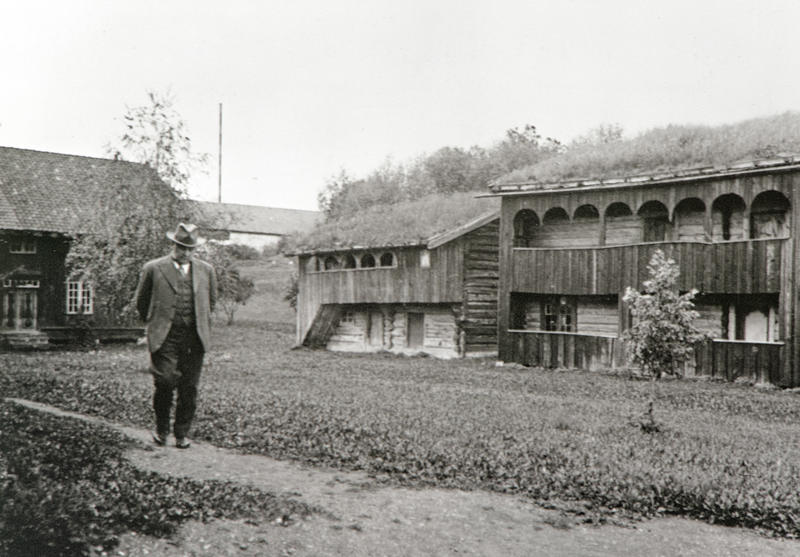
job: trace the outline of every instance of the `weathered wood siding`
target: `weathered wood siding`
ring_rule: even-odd
[[[679,284],[683,290],[695,288],[707,293],[758,293],[779,292],[781,288],[781,260],[786,240],[774,239],[716,243],[666,242],[621,246],[609,246],[596,248],[550,249],[514,248],[510,258],[512,271],[509,291],[558,294],[619,294],[628,286],[639,288],[648,277],[647,266],[653,253],[659,248],[678,263],[681,269]]]
[[[579,299],[577,303],[577,321],[576,328],[578,333],[585,334],[592,334],[608,336],[617,336],[619,327],[619,316],[618,303],[614,301],[605,302],[585,300]]]
[[[464,250],[464,296],[461,326],[464,334],[463,347],[465,355],[476,354],[497,354],[497,310],[499,263],[499,219],[466,235],[458,241],[463,242]]]
[[[712,336],[712,338],[727,338],[728,331],[723,329],[723,309],[720,305],[702,304],[695,304],[695,310],[699,313],[699,317],[694,323],[696,327]]]
[[[449,358],[458,356],[458,331],[455,312],[453,307],[412,306],[348,307],[336,306],[341,309],[340,317],[346,313],[353,319],[335,323],[325,344],[326,348],[333,351],[366,352],[385,351],[410,354],[423,352],[439,357]],[[417,347],[408,346],[408,313],[423,314],[422,345]]]
[[[299,257],[298,265],[297,343],[303,343],[319,307],[325,304],[367,304],[420,303],[431,304],[457,302],[463,302],[463,289],[464,271],[462,246],[459,242],[450,242],[430,252],[430,268],[420,267],[421,248],[393,249],[398,265],[390,268],[342,269],[308,272],[308,256]]]
[[[625,362],[622,350],[622,342],[616,338],[573,333],[521,331],[511,330],[509,334],[510,338],[510,358],[506,360],[533,367],[556,368],[574,368],[591,370],[610,369],[623,366]]]
[[[714,340],[704,345],[695,353],[696,374],[705,375],[730,381],[742,379],[758,383],[769,383],[781,386],[791,386],[791,375],[785,375],[782,368],[782,362],[785,356],[785,345],[781,343],[757,343],[741,341],[734,341]]]
[[[622,341],[617,338],[568,333],[523,331],[509,330],[512,361],[533,367],[599,370],[624,368],[628,365]],[[714,340],[703,344],[695,353],[694,374],[723,379],[730,381],[741,380],[779,385],[784,385],[787,378],[782,375],[782,361],[785,348],[783,343],[761,343]]]
[[[641,221],[638,216],[633,215],[628,216],[610,217],[606,219],[606,230],[605,243],[609,245],[614,245],[627,244],[641,242],[643,230]],[[599,245],[599,235],[594,244]]]
[[[779,359],[780,373],[768,367],[771,382],[783,385],[800,386],[800,316],[795,278],[800,274],[800,244],[795,240],[800,232],[800,210],[794,193],[800,186],[800,173],[794,168],[749,170],[738,175],[689,178],[653,184],[641,183],[581,190],[553,190],[507,195],[502,198],[500,241],[500,273],[498,305],[498,347],[501,360],[513,361],[518,340],[511,331],[512,319],[520,319],[511,306],[513,293],[580,295],[600,294],[621,295],[626,286],[640,286],[647,273],[646,267],[653,250],[663,248],[681,264],[680,288],[699,288],[705,293],[731,294],[778,293],[778,338],[785,340],[785,348],[777,349],[772,344],[760,349]],[[561,249],[514,249],[514,219],[521,210],[531,211],[541,220],[548,210],[558,206],[571,216],[583,205],[591,205],[600,216],[599,232],[591,250],[567,239]],[[766,192],[779,192],[788,202],[788,210],[776,234],[780,239],[749,240],[752,235],[759,237],[759,214],[753,210],[755,198]],[[632,246],[643,239],[641,208],[649,202],[658,202],[667,209],[671,224],[665,227],[665,242]],[[630,216],[609,216],[608,209],[613,203],[624,203],[630,211]],[[721,208],[728,209],[727,225],[731,241],[711,244],[708,239],[723,240],[723,220]],[[742,347],[715,346],[716,353],[741,353]],[[706,325],[716,330],[716,315],[707,315]],[[676,242],[677,238],[705,240],[701,242]],[[611,213],[623,214],[627,211],[615,208]],[[527,245],[535,245],[535,235]],[[705,206],[703,213],[694,209]]]

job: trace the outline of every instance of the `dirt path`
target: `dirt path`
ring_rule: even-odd
[[[800,556],[800,541],[767,539],[747,530],[721,527],[690,520],[670,518],[647,521],[627,527],[582,525],[556,511],[544,509],[518,497],[479,491],[472,492],[435,489],[420,490],[381,486],[364,474],[325,470],[259,456],[243,455],[197,442],[188,450],[178,450],[173,447],[131,450],[126,456],[138,467],[160,473],[202,479],[219,479],[253,485],[265,491],[284,495],[328,511],[305,519],[259,524],[240,521],[188,522],[173,541],[126,534],[114,555],[214,556],[231,555],[298,556],[346,556],[353,557],[434,555],[523,556],[779,556]],[[34,409],[102,424],[146,443],[150,441],[150,432],[24,400],[6,399]]]

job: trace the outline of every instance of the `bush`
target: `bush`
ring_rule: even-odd
[[[259,258],[261,254],[257,248],[243,244],[231,243],[233,244],[224,244],[223,248],[230,257],[237,260],[254,260]]]
[[[640,293],[628,286],[623,300],[628,303],[635,323],[623,333],[623,338],[628,345],[632,362],[640,367],[644,373],[658,379],[664,374],[679,374],[679,367],[693,355],[693,347],[709,337],[692,324],[699,316],[691,301],[698,291],[692,290],[682,295],[678,293],[677,285],[680,269],[674,260],[666,258],[661,249],[655,251],[648,265],[650,278],[643,283],[644,290]]]

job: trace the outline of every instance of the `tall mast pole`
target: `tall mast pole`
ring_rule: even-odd
[[[218,202],[221,203],[222,201],[222,104],[220,101],[219,106],[219,136],[218,159]]]

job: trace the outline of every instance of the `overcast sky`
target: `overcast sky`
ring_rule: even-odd
[[[212,156],[207,175],[195,175],[189,193],[197,199],[217,199],[218,104],[223,103],[223,201],[316,210],[316,194],[341,169],[362,177],[390,156],[399,163],[443,146],[492,145],[510,128],[534,123],[542,134],[567,141],[602,123],[620,123],[628,135],[666,124],[721,124],[800,108],[800,4],[797,0],[589,1],[364,0],[274,1],[77,0],[3,2],[0,33],[0,145],[90,156],[106,156],[103,147],[121,133],[124,108],[146,103],[146,90],[171,91],[196,149]]]

